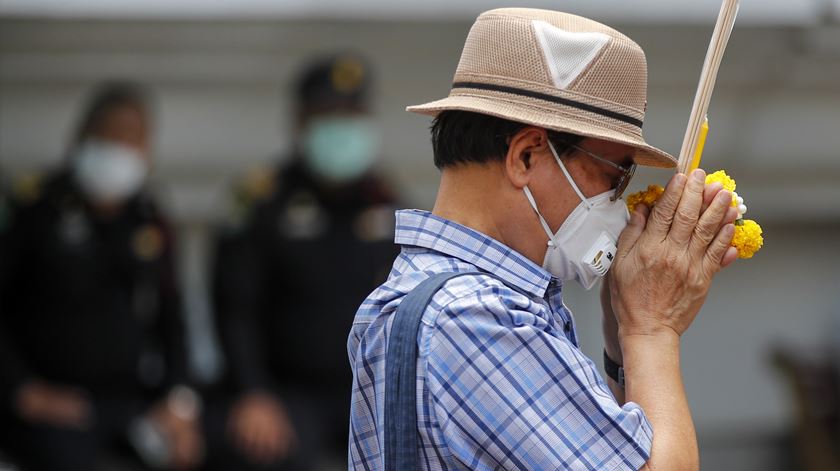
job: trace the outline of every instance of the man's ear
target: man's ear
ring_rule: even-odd
[[[514,186],[520,189],[529,184],[535,165],[538,160],[536,156],[548,151],[548,138],[546,130],[538,127],[528,126],[515,133],[510,139],[507,153],[505,157],[505,170],[509,179]]]

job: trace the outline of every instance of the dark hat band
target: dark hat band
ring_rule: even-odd
[[[537,99],[571,107],[593,113],[629,124],[641,129],[643,125],[643,121],[634,117],[596,106],[580,102],[566,98],[559,97],[524,89],[502,85],[473,82],[456,82],[452,84],[452,89],[461,88],[468,88],[486,90],[512,94]]]

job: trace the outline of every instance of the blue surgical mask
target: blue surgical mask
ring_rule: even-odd
[[[336,182],[347,182],[358,178],[368,171],[376,159],[379,147],[379,133],[374,123],[368,118],[348,116],[337,116],[312,119],[305,131],[302,143],[306,164],[314,173],[328,180]]]

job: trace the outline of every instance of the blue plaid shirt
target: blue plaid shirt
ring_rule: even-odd
[[[652,442],[652,428],[640,407],[632,402],[619,406],[590,359],[580,351],[572,315],[562,302],[561,284],[541,267],[497,241],[471,229],[423,211],[409,210],[397,212],[395,241],[403,247],[386,282],[378,288],[359,306],[347,346],[353,373],[349,451],[349,469],[381,470],[384,466],[383,453],[385,356],[394,312],[405,294],[431,275],[444,272],[489,272],[499,278],[479,275],[459,277],[448,282],[433,298],[423,316],[418,340],[417,401],[420,470],[474,469],[483,470],[509,469],[528,470],[573,469],[638,469],[648,461]]]

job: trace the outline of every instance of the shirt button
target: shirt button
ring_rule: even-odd
[[[564,332],[568,334],[571,330],[571,323],[569,322],[565,322],[564,327]]]

